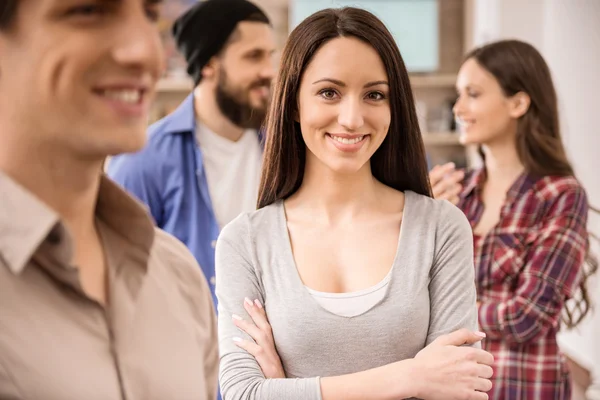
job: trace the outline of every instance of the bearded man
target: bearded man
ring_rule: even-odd
[[[240,213],[255,210],[257,200],[262,156],[260,127],[266,115],[270,94],[270,86],[274,73],[275,36],[269,20],[265,13],[254,4],[245,0],[209,0],[199,2],[174,22],[173,31],[177,46],[187,61],[189,74],[195,82],[195,89],[174,112],[151,126],[148,145],[140,152],[118,156],[110,161],[108,175],[147,205],[157,225],[182,240],[195,256],[209,282],[215,304],[214,248],[220,230]]]

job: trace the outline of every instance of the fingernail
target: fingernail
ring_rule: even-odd
[[[257,307],[262,309],[262,305],[258,299],[257,300],[256,298],[255,303]]]
[[[250,299],[246,297],[244,301],[245,301],[245,303],[249,306],[253,306],[253,302]]]
[[[484,332],[476,331],[477,332],[473,332],[478,336],[484,338],[486,337],[486,334]]]
[[[234,319],[241,321],[243,320],[243,318],[235,314],[233,314],[232,317]]]
[[[235,342],[241,342],[242,340],[242,339],[238,337],[234,337],[232,340]]]

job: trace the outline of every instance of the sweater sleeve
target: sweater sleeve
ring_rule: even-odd
[[[441,335],[445,334],[464,328],[471,330],[478,330],[476,299],[476,288],[474,280],[473,241],[472,231],[469,223],[462,211],[448,202],[444,201],[441,205],[435,237],[435,251],[433,265],[431,269],[429,289],[430,295],[430,322],[427,340],[427,345]]]
[[[244,298],[258,299],[264,304],[265,295],[256,270],[256,266],[252,256],[252,239],[247,216],[243,214],[224,228],[219,237],[216,248],[216,293],[218,301],[218,323],[220,358],[220,366],[219,379],[223,400],[321,400],[320,385],[319,378],[283,379],[266,379],[254,357],[234,344],[233,337],[239,337],[249,340],[253,340],[232,323],[232,314],[241,315],[244,319],[251,320],[243,306]]]

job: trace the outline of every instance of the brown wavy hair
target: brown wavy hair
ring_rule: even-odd
[[[301,78],[307,66],[318,49],[330,40],[341,37],[351,37],[356,38],[372,46],[380,56],[385,67],[389,81],[391,121],[387,136],[370,160],[373,176],[386,185],[401,191],[410,190],[431,197],[425,152],[414,104],[413,95],[407,70],[393,37],[381,21],[368,11],[350,6],[338,9],[326,9],[309,16],[292,31],[283,50],[278,75],[274,84],[272,101],[266,121],[266,140],[262,173],[257,206],[261,208],[288,197],[298,190],[303,180],[306,156],[306,147],[301,134],[300,124],[294,118],[297,108],[297,99]]]
[[[496,78],[506,97],[510,97],[520,92],[526,93],[530,98],[530,105],[528,110],[518,121],[516,141],[518,155],[527,172],[535,176],[575,176],[574,169],[568,159],[561,137],[557,97],[550,70],[542,55],[530,44],[516,40],[504,40],[491,43],[475,49],[468,54],[464,60],[473,59]],[[572,307],[564,306],[563,321],[569,329],[580,323],[590,310],[592,306],[587,287],[587,279],[598,270],[598,260],[590,250],[590,244],[588,240],[583,278],[573,300]],[[590,238],[598,240],[596,235],[589,233]],[[592,211],[599,213],[597,209],[590,207]]]

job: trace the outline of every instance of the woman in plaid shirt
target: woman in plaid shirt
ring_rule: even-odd
[[[493,387],[488,394],[493,400],[562,400],[571,398],[570,376],[564,357],[559,350],[556,337],[562,322],[571,327],[582,319],[589,307],[585,283],[586,277],[596,269],[597,264],[590,254],[586,227],[589,208],[585,191],[575,177],[561,141],[556,94],[548,66],[538,51],[526,43],[512,40],[493,43],[470,52],[460,70],[456,86],[459,97],[454,109],[461,132],[461,142],[466,145],[477,145],[484,160],[484,167],[467,173],[461,184],[452,186],[463,174],[449,166],[433,168],[430,175],[436,197],[452,200],[464,211],[473,227],[480,327],[488,335],[482,346],[495,356]],[[575,312],[565,306],[568,299],[574,299]]]

